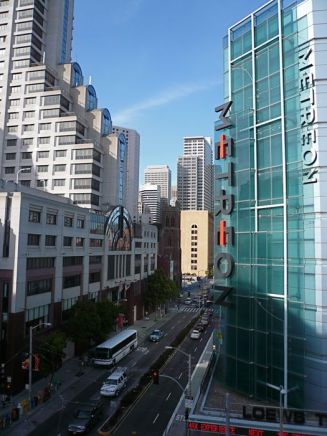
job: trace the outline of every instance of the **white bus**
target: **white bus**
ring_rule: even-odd
[[[121,332],[115,336],[98,345],[94,350],[93,363],[94,365],[109,366],[115,365],[121,359],[132,351],[137,348],[137,330],[128,329]]]

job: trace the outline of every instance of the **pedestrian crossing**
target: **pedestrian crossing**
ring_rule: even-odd
[[[181,305],[178,310],[180,312],[184,312],[195,313],[199,311],[200,309],[199,307],[183,305]]]

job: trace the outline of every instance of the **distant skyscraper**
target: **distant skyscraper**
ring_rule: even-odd
[[[212,162],[211,137],[195,136],[197,137],[184,137],[184,155],[178,158],[177,167],[177,198],[180,204],[182,210],[205,210],[212,211],[213,207],[212,184],[212,173],[213,169]]]
[[[132,217],[136,216],[138,208],[139,176],[140,145],[140,136],[137,131],[127,128],[123,127],[113,126],[113,133],[123,133],[126,139],[127,151],[127,174],[126,185],[125,206],[129,212]]]
[[[144,179],[145,183],[155,184],[160,186],[161,190],[161,198],[166,200],[169,205],[171,197],[171,171],[168,165],[152,165],[151,166],[147,166],[144,172]]]
[[[161,204],[161,190],[159,185],[145,184],[140,186],[139,195],[139,201],[141,208],[140,212],[151,213],[151,222],[156,223],[160,222]]]
[[[177,197],[177,185],[172,185],[171,192],[171,200],[170,202],[171,206],[175,206],[176,205]]]

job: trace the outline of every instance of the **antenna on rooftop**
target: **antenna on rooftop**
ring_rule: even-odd
[[[89,79],[89,85],[93,84],[92,83],[92,77],[90,74]]]

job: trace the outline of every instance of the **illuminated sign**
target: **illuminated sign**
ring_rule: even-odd
[[[313,66],[312,59],[313,55],[312,48],[307,48],[300,51],[299,56],[299,77],[300,99],[300,113],[301,131],[302,151],[303,173],[303,184],[316,183],[317,179],[318,168],[313,166],[315,165],[317,158],[317,145],[316,130],[312,127],[316,117],[314,105],[315,105],[315,85],[314,76],[312,70]]]
[[[216,199],[218,204],[215,211],[215,216],[219,217],[216,239],[216,244],[221,247],[225,247],[229,245],[234,246],[235,232],[233,226],[228,226],[225,217],[230,216],[233,212],[235,201],[234,195],[229,191],[233,184],[233,177],[234,173],[233,163],[229,161],[233,156],[234,148],[233,138],[229,137],[222,133],[219,137],[219,141],[215,143],[215,160],[226,161],[226,172],[216,173],[216,180],[224,180],[228,183],[225,189],[221,188],[217,195]],[[223,279],[231,276],[234,266],[234,258],[228,253],[224,252],[220,252],[215,259],[216,272],[216,276]],[[218,107],[214,110],[219,114],[220,123],[215,127],[216,132],[225,129],[230,128],[232,124],[227,114],[232,104],[232,100]],[[223,291],[219,300],[223,301],[231,290],[231,287],[220,286],[215,286],[216,289]]]
[[[266,430],[255,428],[248,428],[230,425],[229,428],[229,433],[231,436],[235,435],[240,436],[280,436],[279,430]],[[218,424],[189,421],[187,425],[189,430],[199,431],[203,432],[214,433],[218,435],[226,435],[226,425]],[[284,431],[282,436],[312,436],[308,433],[290,432]]]

